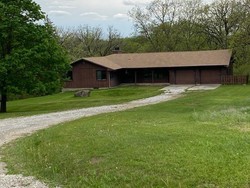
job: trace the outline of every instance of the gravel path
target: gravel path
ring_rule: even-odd
[[[149,98],[132,101],[124,104],[112,105],[96,107],[93,107],[75,110],[66,111],[25,117],[11,118],[0,120],[0,147],[9,142],[15,139],[32,133],[35,131],[46,128],[50,126],[58,124],[63,122],[70,121],[84,117],[91,116],[104,113],[127,110],[133,108],[147,105],[154,104],[166,101],[176,98],[182,93],[189,89],[195,90],[195,86],[190,86],[187,85],[183,86],[170,86],[163,88],[164,92],[163,94]],[[32,177],[24,177],[21,175],[6,175],[7,171],[4,163],[0,163],[0,188],[14,188],[12,187],[20,188],[46,188],[46,185],[36,180]],[[214,86],[211,88],[215,88],[218,86]]]

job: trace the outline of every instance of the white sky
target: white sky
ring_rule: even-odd
[[[132,9],[136,5],[142,6],[152,1],[150,0],[33,0],[38,4],[39,4],[44,12],[48,15],[50,19],[56,26],[63,27],[76,27],[80,25],[87,25],[95,27],[99,26],[106,30],[108,26],[112,26],[120,32],[124,36],[130,36],[134,31],[133,23],[127,15],[128,11]]]

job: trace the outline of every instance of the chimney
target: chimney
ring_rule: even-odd
[[[112,50],[112,54],[121,54],[122,52],[120,49],[119,45],[118,47],[116,47]]]

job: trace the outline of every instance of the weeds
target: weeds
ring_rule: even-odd
[[[192,116],[195,118],[193,119],[201,124],[205,123],[206,124],[212,124],[223,125],[224,127],[236,129],[244,131],[250,131],[250,123],[249,125],[250,119],[250,113],[247,112],[250,110],[250,107],[244,107],[240,108],[228,107],[228,108],[217,111],[196,112],[193,112]]]

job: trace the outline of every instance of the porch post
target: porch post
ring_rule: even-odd
[[[111,88],[111,73],[112,72],[108,71],[108,80],[109,88]]]
[[[151,75],[152,75],[152,79],[151,82],[154,83],[154,70],[152,70]]]
[[[137,85],[137,71],[135,69],[134,74],[135,85],[136,83]]]

